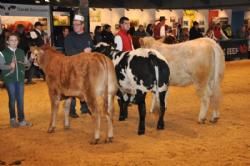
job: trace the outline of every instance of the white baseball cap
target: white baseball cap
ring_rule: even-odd
[[[76,14],[74,17],[74,20],[83,21],[84,21],[84,17],[81,15]]]

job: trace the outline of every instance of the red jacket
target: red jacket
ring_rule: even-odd
[[[220,40],[222,37],[221,30],[222,29],[218,28],[215,27],[213,31],[214,31],[214,36],[218,39]]]
[[[125,31],[124,30],[120,30],[117,34],[121,37],[123,46],[122,49],[122,51],[129,51],[133,50],[132,43],[132,37],[129,35],[131,34],[129,34]]]
[[[161,38],[160,34],[160,30],[162,25],[159,23],[155,26],[154,27],[153,32],[155,40],[156,39],[160,39]]]

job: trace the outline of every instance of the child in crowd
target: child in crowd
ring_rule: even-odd
[[[1,52],[0,53],[0,67],[2,70],[2,78],[7,90],[9,99],[9,106],[10,122],[10,126],[12,127],[25,126],[30,126],[33,125],[29,122],[25,120],[24,109],[24,80],[25,66],[29,66],[29,62],[25,56],[25,55],[24,51],[18,48],[17,48],[19,40],[18,35],[14,33],[12,33],[7,36],[6,41],[7,47]],[[16,119],[15,105],[17,102],[18,121],[18,123]]]

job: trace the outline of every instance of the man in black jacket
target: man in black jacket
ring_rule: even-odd
[[[42,28],[43,28],[43,24],[40,23],[42,22],[35,22],[34,26],[34,30],[30,32],[31,41],[31,45],[35,45],[39,47],[43,45],[44,45],[45,41],[44,43],[44,36],[45,34]]]
[[[198,38],[203,37],[203,36],[199,27],[199,23],[196,21],[194,21],[193,24],[193,26],[190,30],[189,35],[189,39],[192,40]]]
[[[89,33],[85,32],[84,31],[84,17],[80,15],[75,15],[73,22],[73,32],[72,32],[65,38],[64,43],[64,47],[66,56],[72,56],[82,52],[90,52],[92,51],[93,43]],[[79,117],[76,112],[75,105],[76,107],[76,100],[77,99],[73,98],[71,103],[70,112],[70,116],[73,118],[77,118]],[[81,111],[82,113],[86,113],[88,112],[88,108],[86,102],[81,102]]]
[[[43,30],[43,24],[40,23],[42,22],[35,22],[34,26],[34,30],[33,30],[29,33],[30,39],[30,45],[33,46],[37,46],[39,47],[45,44],[44,40],[44,36],[45,34]],[[27,84],[30,84],[35,83],[32,80],[34,74],[38,75],[40,78],[41,76],[45,78],[43,71],[35,64],[32,61],[32,64],[30,68],[27,72],[26,74],[27,76]]]

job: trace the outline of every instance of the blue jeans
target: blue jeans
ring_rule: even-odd
[[[10,119],[15,118],[16,118],[15,107],[15,103],[17,103],[18,121],[20,122],[24,120],[25,119],[24,114],[24,83],[18,82],[15,82],[11,83],[5,83],[8,94],[9,100],[9,109]]]

